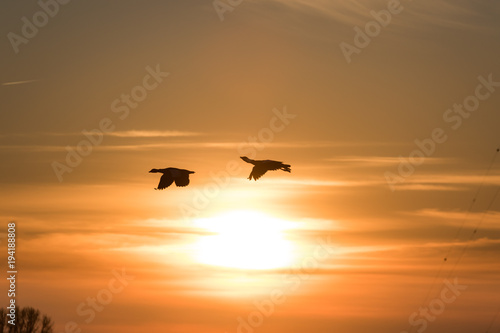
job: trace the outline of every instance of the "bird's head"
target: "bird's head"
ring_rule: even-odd
[[[156,173],[161,172],[157,169],[152,169],[148,172],[151,173]]]
[[[240,158],[246,162],[249,162],[250,159],[248,157],[244,156],[240,156]]]

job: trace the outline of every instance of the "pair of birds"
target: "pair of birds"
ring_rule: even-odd
[[[148,172],[153,173],[162,173],[157,189],[158,190],[162,190],[170,186],[174,181],[177,186],[187,186],[189,183],[189,175],[195,172],[183,169],[173,168],[169,168],[161,169],[153,169]],[[249,180],[253,179],[256,180],[263,176],[267,171],[280,170],[291,172],[290,165],[278,161],[268,160],[253,160],[245,156],[239,157],[246,162],[254,165],[254,166],[248,178]]]

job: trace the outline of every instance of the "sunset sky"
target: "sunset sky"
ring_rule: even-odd
[[[1,5],[0,122],[0,213],[2,222],[0,265],[7,275],[7,222],[17,222],[18,305],[36,307],[54,320],[55,333],[72,332],[277,333],[500,332],[500,106],[500,1],[488,0],[301,0],[81,1],[45,0],[26,2],[6,0]],[[151,169],[170,167],[193,170],[190,186],[155,191],[160,175],[147,172]],[[252,166],[239,159],[244,155],[254,159],[272,159],[290,164],[292,172],[270,171],[256,182],[247,180]],[[8,305],[6,279],[1,280],[1,307]]]

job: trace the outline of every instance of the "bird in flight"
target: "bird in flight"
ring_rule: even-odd
[[[189,174],[194,173],[194,171],[184,170],[186,169],[170,168],[158,169],[151,169],[148,173],[161,173],[163,174],[160,179],[158,186],[154,190],[162,190],[168,187],[175,181],[176,186],[181,187],[187,186],[189,183]]]
[[[246,162],[254,165],[249,177],[247,178],[250,180],[252,179],[256,180],[263,176],[267,171],[282,170],[287,172],[291,172],[290,165],[277,161],[269,160],[252,160],[245,156],[239,157]]]

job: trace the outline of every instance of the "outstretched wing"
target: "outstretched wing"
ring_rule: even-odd
[[[179,176],[175,178],[175,182],[176,186],[180,187],[187,186],[189,183],[190,182],[189,177],[189,173],[187,172],[182,172]]]
[[[160,190],[164,189],[168,187],[173,183],[174,179],[170,173],[171,172],[165,172],[160,179],[157,189]]]
[[[254,180],[257,180],[265,174],[268,170],[267,168],[261,165],[257,165],[255,166],[254,166],[249,177],[250,181],[253,177]]]

